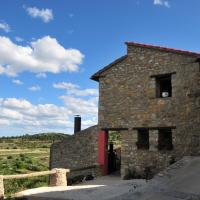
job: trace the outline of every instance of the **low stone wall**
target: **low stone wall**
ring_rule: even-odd
[[[97,176],[101,174],[100,167],[99,169],[97,161],[98,155],[98,126],[94,126],[79,132],[74,135],[71,136],[61,142],[53,144],[51,147],[50,158],[50,168],[69,168],[71,171],[69,177],[70,178],[80,175],[85,175],[83,176],[90,175]]]

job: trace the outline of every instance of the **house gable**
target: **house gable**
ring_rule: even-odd
[[[99,78],[103,76],[107,71],[123,61],[131,54],[133,49],[141,49],[143,52],[143,50],[152,51],[159,52],[157,53],[163,52],[163,54],[168,54],[166,53],[173,54],[179,56],[193,57],[196,58],[196,62],[199,62],[200,57],[200,53],[188,51],[176,49],[164,47],[152,45],[148,45],[139,43],[131,42],[125,42],[125,43],[127,46],[127,55],[125,55],[117,59],[94,74],[91,77],[92,80],[99,81]],[[138,52],[137,53],[138,55]]]

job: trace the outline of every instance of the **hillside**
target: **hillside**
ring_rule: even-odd
[[[19,174],[48,170],[49,164],[49,157],[50,147],[53,142],[57,142],[67,138],[70,135],[59,133],[39,133],[41,134],[29,135],[27,134],[22,136],[6,137],[0,137],[0,175]],[[32,188],[40,186],[45,186],[48,182],[48,177],[35,177],[37,178],[25,179],[13,180],[9,180],[5,181],[5,185],[6,191],[5,191],[7,195],[27,188]]]
[[[38,134],[30,135],[28,134],[20,136],[5,137],[0,137],[0,149],[6,149],[29,148],[49,148],[52,143],[58,141],[60,141],[70,136],[68,134],[58,133],[40,133]]]

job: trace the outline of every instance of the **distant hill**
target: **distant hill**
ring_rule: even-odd
[[[0,137],[0,139],[15,139],[30,140],[37,140],[44,141],[42,140],[49,141],[49,140],[52,141],[61,140],[66,138],[70,136],[69,134],[57,133],[41,133],[37,134],[32,134],[34,135],[27,134],[20,136],[12,136],[8,137],[2,136],[4,137]]]
[[[2,137],[0,137],[0,149],[18,149],[35,148],[33,149],[42,148],[48,148],[50,147],[52,143],[62,141],[63,139],[67,139],[70,135],[61,133],[38,133],[40,134],[36,134],[30,135],[28,134],[20,136]]]

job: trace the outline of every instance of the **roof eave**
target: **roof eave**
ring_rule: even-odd
[[[98,76],[94,74],[94,75],[91,76],[90,79],[95,81],[99,82],[99,76]]]
[[[122,56],[111,63],[100,70],[91,76],[90,79],[91,79],[98,82],[100,77],[101,77],[101,74],[109,69],[114,65],[122,61],[126,58],[127,58],[127,55],[123,55],[125,56]]]

